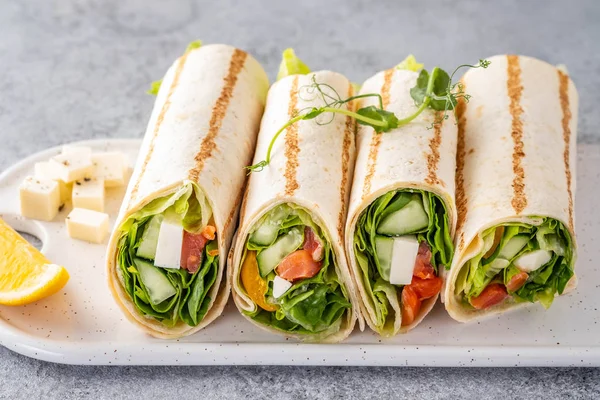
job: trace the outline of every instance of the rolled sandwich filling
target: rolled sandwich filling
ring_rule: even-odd
[[[502,224],[486,229],[481,235],[484,247],[476,255],[464,262],[456,280],[455,293],[462,301],[464,306],[476,309],[485,309],[506,301],[523,302],[540,302],[546,309],[550,306],[556,294],[562,294],[573,274],[573,247],[571,235],[562,223],[552,218],[539,218],[539,225],[513,222]]]
[[[339,330],[342,323],[344,313],[351,308],[349,297],[336,272],[336,259],[329,239],[324,229],[315,222],[307,210],[292,203],[282,203],[268,210],[251,229],[244,246],[239,280],[240,286],[246,294],[257,306],[254,311],[242,311],[248,316],[257,322],[284,332],[294,334],[322,334],[326,336]]]
[[[156,198],[126,219],[119,228],[121,233],[118,242],[118,266],[124,288],[139,313],[160,322],[167,327],[174,327],[180,320],[192,327],[197,326],[207,313],[212,300],[208,294],[217,277],[219,262],[218,239],[210,205],[197,184],[188,181],[171,194]]]
[[[354,255],[360,268],[360,278],[375,311],[376,321],[373,321],[378,331],[388,335],[394,333],[396,313],[400,312],[402,317],[402,326],[410,325],[419,313],[422,301],[437,295],[442,287],[442,280],[439,276],[439,269],[449,266],[452,258],[453,247],[449,225],[449,217],[444,203],[439,196],[423,190],[401,189],[388,192],[375,200],[359,216],[354,235]]]

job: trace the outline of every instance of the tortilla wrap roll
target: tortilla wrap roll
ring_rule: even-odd
[[[172,65],[163,79],[130,183],[108,245],[107,256],[107,269],[109,285],[114,298],[128,319],[150,335],[161,338],[176,338],[191,334],[203,328],[221,314],[229,295],[229,287],[224,276],[227,254],[235,227],[245,179],[244,168],[251,160],[269,83],[265,72],[256,60],[243,51],[226,45],[210,45],[189,50]]]
[[[419,324],[436,303],[442,284],[440,273],[450,264],[453,250],[452,237],[456,223],[454,181],[457,131],[451,111],[446,120],[434,110],[427,109],[411,122],[387,133],[377,133],[370,127],[359,124],[357,138],[357,156],[345,236],[345,246],[352,274],[358,289],[362,314],[370,328],[383,336],[391,336],[408,331]],[[383,108],[399,116],[412,115],[417,108],[410,92],[419,75],[415,70],[397,68],[377,73],[363,84],[360,94],[375,93],[381,94]],[[377,104],[378,99],[371,97],[363,100],[361,107]]]
[[[240,312],[254,324],[268,331],[306,341],[319,342],[339,342],[351,334],[357,317],[355,298],[343,248],[343,232],[355,153],[354,133],[355,125],[351,117],[326,113],[315,119],[300,121],[289,126],[274,143],[270,164],[260,171],[251,174],[242,207],[239,230],[233,248],[228,272],[232,285],[232,296]],[[321,71],[305,75],[290,75],[279,80],[270,88],[256,148],[255,163],[264,158],[274,134],[302,110],[323,105],[316,92],[307,89],[314,82],[329,86],[322,89],[332,95],[332,89],[343,98],[352,95],[352,85],[343,75],[333,72]],[[351,110],[352,104],[346,103],[342,108]]]
[[[537,301],[548,308],[556,296],[575,286],[574,266],[576,255],[573,205],[574,201],[578,95],[575,86],[566,73],[542,61],[523,56],[499,55],[489,59],[492,65],[486,70],[469,70],[463,78],[464,90],[472,96],[468,103],[461,102],[458,107],[459,125],[457,164],[457,202],[459,218],[456,239],[456,252],[444,291],[444,303],[451,317],[463,322],[509,311]]]

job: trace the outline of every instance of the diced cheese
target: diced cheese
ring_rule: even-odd
[[[85,152],[74,152],[72,153],[62,154],[51,158],[50,163],[52,164],[52,168],[56,170],[57,178],[62,180],[67,183],[93,177],[94,168],[91,160],[91,156]]]
[[[108,234],[109,224],[109,218],[108,214],[80,208],[74,208],[66,219],[67,232],[69,237],[95,243],[102,243]]]
[[[58,183],[60,194],[61,203],[63,204],[71,199],[72,187],[72,183],[67,184],[58,177],[59,175],[56,170],[56,168],[53,168],[53,164],[49,162],[39,162],[34,164],[35,177],[39,179],[54,180]]]
[[[40,179],[32,177],[27,177],[21,185],[19,190],[20,194],[20,206],[22,215],[28,218],[46,221],[51,221],[58,213],[61,205],[60,196],[60,191],[58,183],[54,181],[45,179]]]
[[[83,179],[85,180],[75,182],[73,186],[72,199],[73,207],[87,209],[102,212],[104,211],[105,193],[104,183],[102,179]]]
[[[171,222],[167,220],[162,221],[159,233],[154,263],[157,267],[179,269],[183,242],[183,228],[180,222]]]
[[[273,282],[273,295],[276,299],[281,297],[282,296],[292,287],[292,283],[276,275]]]
[[[414,269],[415,261],[418,253],[419,243],[414,235],[408,235],[406,236],[394,237],[393,249],[390,272],[390,283],[396,285],[407,285],[411,283]]]
[[[546,264],[551,260],[552,256],[551,251],[541,250],[535,250],[524,254],[520,256],[514,260],[514,265],[520,270],[528,273],[536,270]]]
[[[104,183],[106,187],[114,187],[123,186],[125,183],[125,169],[123,161],[123,154],[116,152],[109,152],[103,153],[92,154],[91,158],[94,165],[94,177],[104,179]]]
[[[91,157],[92,153],[92,149],[90,147],[84,146],[64,145],[62,149],[62,154],[71,154],[75,153],[87,155],[89,157]]]

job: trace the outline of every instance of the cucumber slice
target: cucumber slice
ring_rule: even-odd
[[[275,208],[268,213],[263,219],[261,223],[250,236],[249,241],[257,245],[264,246],[270,246],[277,238],[282,222],[286,219],[290,212],[290,208],[284,205]]]
[[[418,232],[428,227],[429,223],[429,219],[428,215],[425,211],[423,205],[422,196],[418,194],[414,194],[406,205],[397,211],[389,215],[382,220],[376,230],[378,234],[397,236]]]
[[[278,239],[269,247],[261,251],[257,256],[257,260],[261,277],[265,277],[278,266],[281,261],[288,255],[296,250],[302,245],[304,240],[303,227],[294,227],[289,232]]]
[[[500,250],[497,257],[503,258],[507,260],[512,260],[525,246],[530,240],[528,235],[516,235],[511,238]]]
[[[385,236],[375,236],[375,245],[376,255],[378,259],[379,263],[379,268],[381,276],[385,281],[389,282],[390,274],[393,252],[393,245],[394,241],[393,238]]]
[[[153,216],[150,220],[146,225],[140,241],[140,245],[137,249],[136,254],[139,257],[150,260],[154,260],[155,258],[157,246],[160,227],[164,218],[162,214]]]
[[[176,294],[176,290],[175,289],[167,277],[155,266],[143,260],[135,258],[134,262],[140,276],[140,278],[146,289],[150,300],[152,304],[157,305]]]

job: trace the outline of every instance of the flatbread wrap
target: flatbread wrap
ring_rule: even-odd
[[[343,249],[343,232],[355,154],[354,131],[354,119],[341,115],[322,115],[318,118],[296,122],[285,128],[279,140],[273,141],[275,133],[303,110],[321,107],[323,98],[315,90],[315,82],[320,84],[326,95],[352,96],[353,86],[342,74],[326,71],[304,74],[287,75],[284,68],[284,76],[270,88],[256,148],[255,163],[264,158],[272,142],[271,163],[262,170],[251,173],[243,202],[237,239],[233,246],[228,271],[232,287],[232,296],[239,311],[254,324],[268,331],[305,341],[329,343],[341,341],[351,333],[357,319],[355,297]],[[354,104],[348,103],[341,108],[351,110]]]
[[[438,111],[426,109],[409,123],[385,133],[377,133],[372,127],[360,125],[357,134],[357,156],[345,236],[345,245],[350,267],[359,295],[362,314],[369,327],[382,336],[391,336],[408,331],[421,322],[436,302],[442,285],[441,273],[450,263],[453,252],[452,238],[456,222],[454,183],[457,129],[451,112],[446,120]],[[376,93],[381,95],[383,109],[399,116],[412,115],[418,108],[410,92],[417,82],[419,65],[410,68],[398,67],[381,72],[368,79],[361,88],[361,94]],[[377,98],[369,97],[362,101],[361,106],[365,107],[376,104]]]
[[[203,328],[220,315],[228,298],[230,289],[224,275],[227,255],[234,231],[246,175],[244,168],[251,160],[269,83],[265,72],[258,62],[244,51],[225,45],[209,45],[190,49],[172,65],[163,79],[140,151],[139,156],[108,246],[107,255],[108,283],[113,296],[127,319],[151,335],[160,338],[176,338],[191,334]]]
[[[468,103],[461,102],[458,107],[457,202],[459,216],[456,239],[456,253],[446,281],[443,299],[451,317],[463,322],[501,313],[537,302],[548,308],[555,297],[575,286],[574,266],[577,252],[574,225],[574,208],[577,117],[578,97],[576,89],[566,72],[547,63],[533,58],[513,55],[499,55],[489,59],[492,65],[486,70],[470,70],[462,77],[464,88],[472,97]]]

